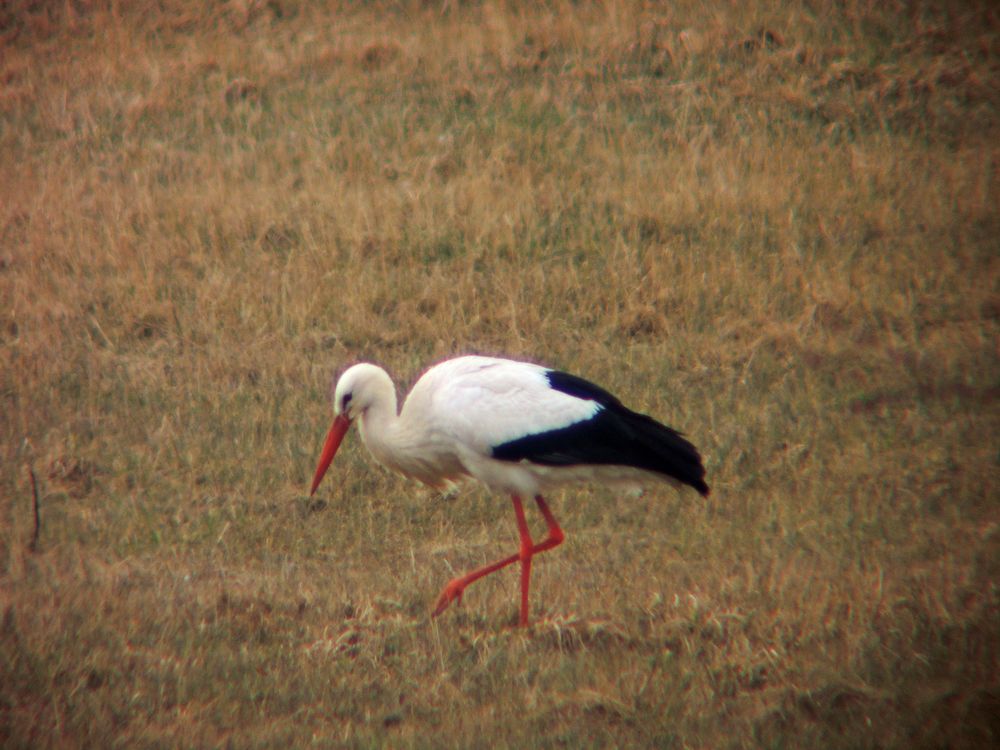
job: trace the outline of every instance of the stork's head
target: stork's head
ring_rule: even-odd
[[[395,408],[395,392],[391,380],[386,372],[378,366],[366,363],[360,363],[351,367],[341,375],[334,390],[334,406],[335,418],[326,438],[312,484],[310,494],[314,494],[334,457],[344,436],[355,419],[364,418],[369,409],[381,401],[389,401]]]
[[[335,415],[345,417],[350,421],[362,416],[374,403],[384,391],[386,384],[392,389],[391,380],[383,369],[373,364],[361,363],[351,367],[338,379],[334,392],[334,405]]]

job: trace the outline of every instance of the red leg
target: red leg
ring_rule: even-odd
[[[519,558],[521,562],[521,593],[520,626],[526,626],[528,622],[530,574],[533,551],[533,544],[527,524],[520,499],[514,496],[514,505],[520,540]]]
[[[532,549],[533,554],[548,550],[562,543],[565,539],[565,535],[547,505],[544,499],[541,495],[537,495],[535,499],[540,511],[543,515],[547,523],[549,533],[547,538]]]
[[[521,544],[520,552],[450,581],[439,596],[433,615],[437,616],[453,601],[460,601],[466,586],[483,577],[518,561],[522,562],[521,588],[522,594],[520,624],[527,625],[528,595],[530,580],[531,559],[534,554],[548,550],[562,543],[565,536],[541,495],[535,497],[536,502],[547,523],[549,533],[546,539],[537,545],[532,543],[520,498],[515,495],[512,497]]]

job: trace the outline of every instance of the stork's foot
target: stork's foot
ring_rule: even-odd
[[[467,582],[464,578],[457,578],[450,581],[443,589],[439,597],[432,613],[432,617],[438,616],[454,601],[460,603],[463,592]]]

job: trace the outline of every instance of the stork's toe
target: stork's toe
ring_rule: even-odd
[[[434,617],[439,615],[454,601],[461,602],[461,598],[466,584],[462,578],[456,578],[449,582],[444,588],[439,596],[432,615]]]

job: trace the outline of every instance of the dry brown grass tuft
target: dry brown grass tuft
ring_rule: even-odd
[[[0,12],[0,488],[0,742],[12,747],[143,745],[334,746],[987,747],[1000,735],[997,461],[998,281],[998,23],[990,4],[649,5],[628,3],[318,5],[287,0],[202,5],[179,0],[159,3],[7,3]],[[472,351],[538,359],[592,378],[688,433],[708,459],[712,501],[656,490],[636,500],[591,487],[552,498],[569,540],[536,566],[535,626],[516,630],[515,576],[481,582],[455,611],[430,621],[432,597],[453,573],[493,558],[515,538],[507,503],[473,488],[442,498],[375,469],[356,443],[340,455],[327,495],[310,500],[304,492],[327,417],[330,376],[359,358],[382,362],[406,388],[430,361]],[[34,546],[31,470],[39,487],[40,534]]]

